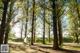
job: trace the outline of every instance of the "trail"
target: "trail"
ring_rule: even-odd
[[[34,46],[28,45],[26,43],[26,45],[22,43],[18,43],[14,42],[16,43],[12,42],[14,43],[9,43],[10,47],[10,53],[80,53],[80,51],[70,50],[63,49],[59,50],[54,50],[53,51],[52,46],[48,45],[37,44],[33,45]]]

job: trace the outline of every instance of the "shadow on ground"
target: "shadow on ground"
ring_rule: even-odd
[[[19,52],[19,51],[25,51],[25,53],[29,53],[27,51],[29,51],[29,50],[33,50],[34,53],[80,53],[80,51],[76,51],[76,50],[67,50],[67,49],[62,49],[61,47],[59,50],[53,50],[52,46],[49,45],[35,44],[34,45],[25,46],[25,45],[21,44],[20,45],[16,45],[16,44],[10,44],[10,47]],[[26,51],[27,50],[27,51]]]
[[[70,50],[61,48],[57,50],[54,51],[61,51],[64,53],[80,53],[80,51],[72,50]],[[35,45],[33,46],[38,46],[40,48],[53,50],[53,52],[54,52],[53,48],[49,46],[39,45]],[[44,51],[40,49],[39,49],[39,51]],[[45,51],[45,53],[50,53],[46,51]],[[33,49],[35,49],[34,47]],[[58,52],[56,52],[56,53],[57,53]]]

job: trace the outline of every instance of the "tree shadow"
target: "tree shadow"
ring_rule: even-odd
[[[36,44],[28,46],[32,49],[45,53],[51,53],[49,52],[52,51],[52,53],[56,52],[57,53],[61,52],[64,53],[80,53],[80,51],[72,50],[71,50],[60,48],[58,50],[54,50],[53,47],[48,45],[49,46],[45,45],[40,45]],[[25,51],[26,48],[23,48],[26,46],[18,45],[11,45],[13,46],[10,46],[16,50],[18,48],[21,50]],[[49,49],[50,51],[45,51],[47,50],[45,49]],[[16,49],[16,47],[17,47],[17,48]]]
[[[17,45],[12,44],[11,43],[9,47],[17,51],[17,49],[25,51],[25,47],[21,45]]]
[[[53,48],[49,46],[39,45],[35,44],[34,46],[37,46],[41,48],[52,49],[53,49]]]
[[[73,45],[62,45],[64,46],[68,46],[76,48],[80,48],[80,46],[78,44],[77,46]]]
[[[46,51],[44,51],[44,50],[33,47],[29,47],[32,49],[45,53],[50,53]]]
[[[67,53],[80,53],[80,51],[73,50],[63,49],[61,48],[57,51],[63,51]]]
[[[67,53],[80,53],[80,51],[75,50],[71,50],[60,48],[55,51],[61,51]],[[54,50],[53,47],[47,46],[37,45],[33,45],[36,46],[37,46],[41,48]]]

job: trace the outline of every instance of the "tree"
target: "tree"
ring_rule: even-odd
[[[4,43],[7,44],[8,42],[8,38],[10,30],[10,26],[11,28],[10,23],[12,20],[13,8],[14,2],[16,2],[12,0],[11,2],[10,0],[9,11],[7,20],[6,27],[5,35],[5,39]]]
[[[54,50],[59,49],[58,41],[58,37],[57,26],[57,21],[56,8],[56,3],[55,5],[56,0],[51,0],[52,2],[53,15],[53,27],[54,39],[53,48],[56,49]]]
[[[0,31],[0,37],[1,35],[0,40],[0,44],[2,44],[4,39],[4,35],[6,26],[6,21],[7,17],[6,19],[7,12],[9,1],[10,0],[3,0],[3,5],[4,5],[2,18],[1,22]]]
[[[34,24],[35,12],[35,0],[33,0],[33,12],[32,23],[32,30],[31,41],[31,45],[33,45],[34,39]]]
[[[72,1],[68,3],[71,4],[67,7],[71,8],[68,10],[70,10],[68,15],[69,15],[70,18],[69,19],[70,22],[69,25],[70,23],[69,28],[70,28],[69,31],[71,34],[72,35],[73,33],[74,41],[77,43],[79,43],[79,28],[78,30],[79,26],[80,19],[79,16],[80,18],[79,13],[79,8],[77,0],[72,0]],[[73,7],[72,8],[72,6],[73,6]],[[76,15],[78,16],[75,16]]]
[[[44,7],[43,6],[44,11],[43,16],[43,44],[45,44],[45,7]],[[45,6],[45,1],[46,0],[44,0],[44,4],[43,5]]]
[[[56,11],[57,17],[57,24],[58,32],[58,36],[59,46],[61,46],[63,41],[62,30],[62,24],[61,19],[64,14],[65,9],[63,9],[64,7],[64,2],[59,0],[57,0],[56,7],[56,9],[57,13]]]
[[[25,3],[25,8],[24,6],[26,13],[26,18],[25,23],[26,21],[25,26],[25,37],[27,42],[27,31],[28,27],[27,29],[28,21],[28,13],[29,1],[28,0],[24,2],[27,2],[27,8]]]

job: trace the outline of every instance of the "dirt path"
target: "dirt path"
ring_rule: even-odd
[[[10,43],[10,53],[80,53],[80,51],[68,50],[53,50],[52,47],[53,46],[47,45],[36,44],[32,46],[30,45],[26,45],[22,43]]]

